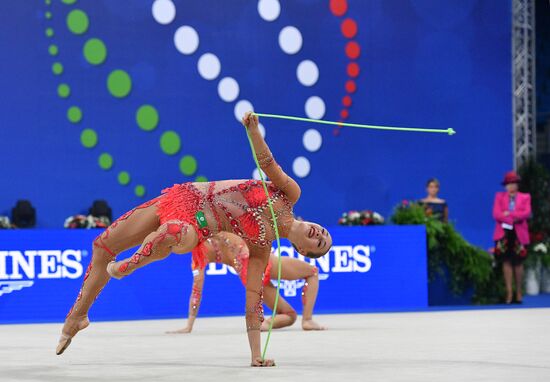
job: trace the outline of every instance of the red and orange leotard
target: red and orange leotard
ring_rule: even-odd
[[[241,237],[249,248],[269,248],[275,237],[275,231],[268,205],[268,201],[261,182],[254,180],[230,180],[226,181],[178,184],[163,190],[163,196],[159,198],[157,212],[161,224],[171,220],[177,220],[186,222],[195,228],[199,237],[199,247],[203,244],[205,240],[220,232],[231,232]],[[287,237],[293,219],[292,210],[293,206],[284,193],[270,182],[267,182],[269,197],[273,206],[277,220],[277,227],[281,237]],[[202,249],[196,248],[194,261],[203,269],[207,262]],[[201,210],[207,221],[207,227],[199,227],[195,216]]]

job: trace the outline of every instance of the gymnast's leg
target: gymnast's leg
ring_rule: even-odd
[[[85,274],[81,289],[73,306],[67,315],[56,351],[58,355],[63,353],[70,344],[72,339],[78,332],[89,325],[88,312],[93,303],[110,278],[106,270],[107,264],[114,259],[118,253],[138,245],[149,233],[154,231],[159,227],[158,218],[156,214],[158,198],[150,201],[124,214],[93,241],[93,255]]]
[[[142,244],[136,253],[130,257],[117,262],[113,261],[108,264],[107,271],[111,276],[120,279],[129,275],[136,270],[152,262],[164,259],[171,253],[172,247],[178,247],[178,252],[190,252],[198,243],[198,235],[194,227],[188,223],[177,220],[171,220],[159,226],[157,230],[147,235]]]
[[[297,318],[297,313],[287,301],[280,295],[279,296],[276,313],[273,323],[273,329],[281,328],[293,325]],[[277,292],[276,288],[269,284],[264,287],[264,302],[272,311],[273,309]],[[268,317],[262,322],[261,331],[268,331],[271,321],[271,317]]]
[[[313,321],[313,312],[319,288],[319,281],[317,268],[303,261],[285,256],[281,258],[281,278],[285,280],[292,280],[305,279],[305,284],[302,290],[302,302],[303,306],[302,319],[302,326],[303,330],[326,330],[326,328]],[[272,260],[273,265],[270,275],[272,279],[277,279],[278,269],[278,257]]]

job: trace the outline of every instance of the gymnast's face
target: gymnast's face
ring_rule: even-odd
[[[293,245],[300,254],[306,257],[313,258],[317,258],[326,254],[332,246],[332,239],[328,231],[323,227],[317,224],[309,222],[300,222],[300,226],[298,227],[299,233],[294,240]]]

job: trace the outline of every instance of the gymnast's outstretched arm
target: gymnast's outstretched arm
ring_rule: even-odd
[[[199,310],[202,299],[202,293],[204,284],[205,276],[205,270],[199,267],[197,269],[193,269],[193,284],[191,294],[189,300],[189,307],[187,325],[183,328],[179,330],[173,331],[169,331],[166,333],[173,334],[180,334],[191,333],[196,318]]]
[[[270,150],[260,132],[258,127],[259,121],[258,116],[252,115],[250,111],[243,117],[242,122],[248,130],[261,168],[274,185],[282,191],[283,191],[291,203],[295,204],[298,200],[301,194],[301,190],[297,182],[284,172],[280,166],[276,163]]]

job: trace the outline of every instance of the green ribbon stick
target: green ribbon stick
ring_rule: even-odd
[[[453,128],[443,129],[412,128],[402,127],[385,126],[371,125],[350,123],[327,121],[323,120],[313,119],[291,116],[272,114],[255,113],[255,112],[252,114],[261,117],[269,118],[282,119],[305,122],[351,127],[368,129],[385,130],[411,132],[438,133],[442,133],[450,135],[456,134]]]

